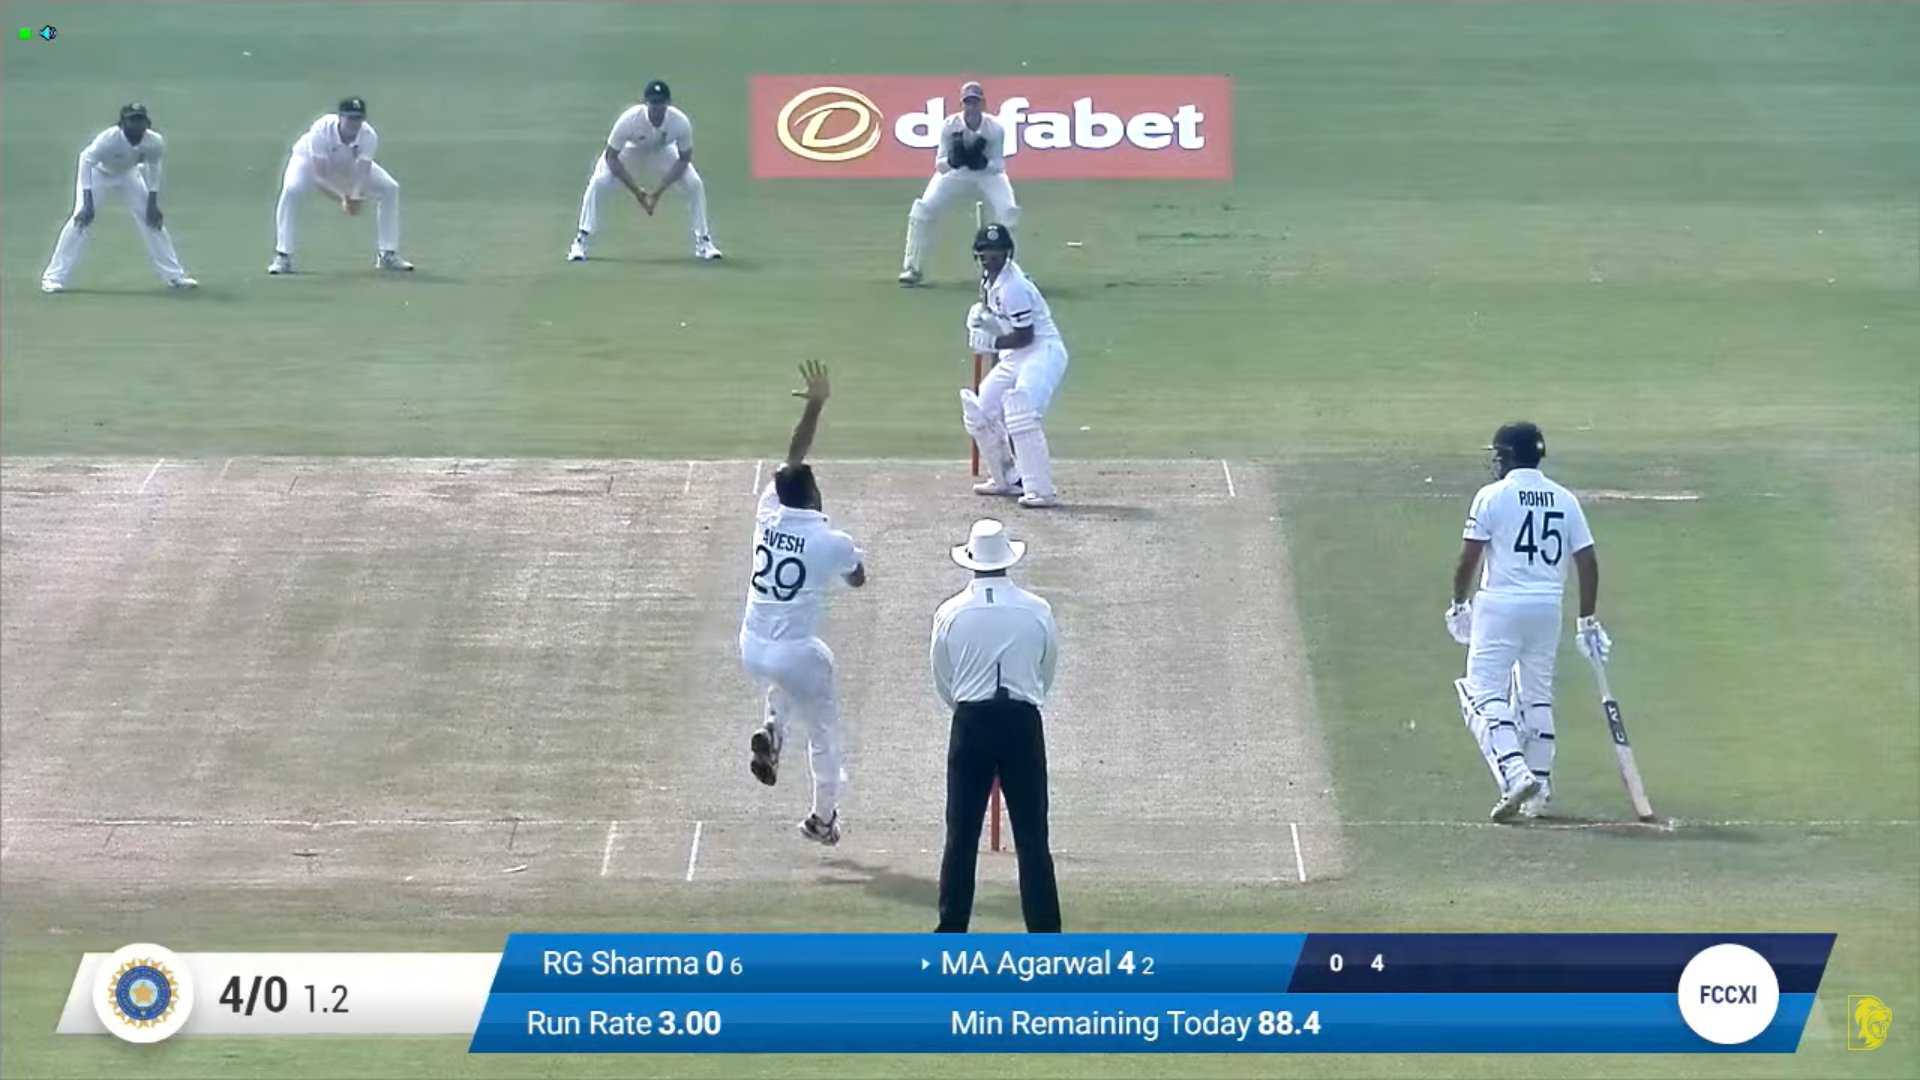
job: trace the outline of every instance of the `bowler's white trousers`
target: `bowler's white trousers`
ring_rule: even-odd
[[[771,641],[743,629],[739,641],[742,664],[747,673],[766,686],[766,721],[775,729],[777,740],[784,745],[788,725],[796,719],[806,726],[812,787],[812,813],[824,820],[832,820],[845,782],[833,653],[818,637],[789,641]]]
[[[134,220],[156,272],[169,283],[188,275],[180,263],[170,236],[164,227],[156,231],[145,223],[148,195],[143,166],[137,166],[117,176],[95,169],[91,178],[96,220],[84,229],[73,221],[84,203],[83,186],[77,178],[73,209],[61,231],[52,259],[41,276],[44,283],[61,286],[65,285],[109,197],[118,197]]]

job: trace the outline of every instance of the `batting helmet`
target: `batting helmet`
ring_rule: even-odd
[[[1004,225],[993,223],[985,226],[977,232],[973,245],[973,250],[976,254],[987,251],[1004,251],[1011,258],[1014,251],[1014,242],[1011,234]]]
[[[1545,453],[1544,437],[1537,425],[1526,421],[1515,421],[1502,425],[1494,434],[1488,449],[1493,451],[1496,466],[1503,473],[1508,469],[1537,467]]]

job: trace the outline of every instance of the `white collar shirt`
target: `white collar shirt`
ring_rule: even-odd
[[[1003,576],[976,577],[969,586],[943,603],[935,614],[929,657],[937,694],[949,708],[961,703],[993,700],[1002,688],[1013,698],[1042,707],[1054,681],[1058,649],[1057,631],[1049,604],[1044,599],[1017,586]]]

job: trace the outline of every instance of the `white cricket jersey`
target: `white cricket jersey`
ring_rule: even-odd
[[[309,157],[320,170],[333,175],[346,175],[359,162],[373,162],[378,144],[378,137],[371,123],[363,121],[353,142],[342,141],[338,114],[327,114],[317,119],[296,142],[295,151]]]
[[[1043,296],[1017,263],[1010,259],[988,287],[987,308],[1011,329],[1033,327],[1035,346],[1049,341],[1064,343]]]
[[[834,582],[841,581],[862,563],[863,555],[849,534],[831,527],[828,517],[822,512],[784,506],[779,502],[773,483],[766,485],[757,508],[743,631],[768,641],[803,641],[816,636],[826,596]]]
[[[966,131],[985,136],[988,165],[985,171],[997,173],[1005,172],[1005,132],[1001,124],[990,114],[982,113],[979,128],[967,128],[964,113],[956,113],[947,117],[942,129],[940,139],[935,148],[936,172],[948,171],[947,155],[952,143],[952,137],[955,132]]]
[[[693,149],[692,125],[689,116],[676,106],[668,105],[662,124],[657,128],[649,118],[647,106],[643,103],[631,107],[620,115],[607,137],[607,145],[622,153],[630,151],[642,155],[657,153],[672,145],[682,157]]]
[[[1042,598],[1018,587],[1005,577],[975,577],[969,587],[944,602],[936,612],[930,646],[930,662],[936,691],[946,705],[992,700],[1002,688],[1012,697],[1042,707],[1054,681],[1057,658],[1057,631],[1049,604]]]
[[[1481,591],[1494,595],[1551,597],[1557,599],[1562,595],[1572,555],[1594,544],[1581,504],[1571,492],[1533,468],[1511,469],[1504,478],[1482,487],[1473,499],[1462,538],[1487,542],[1482,565]]]
[[[143,166],[144,180],[149,191],[157,193],[162,189],[162,172],[161,163],[166,145],[159,133],[149,129],[138,145],[128,142],[124,133],[118,126],[112,126],[99,133],[82,151],[78,160],[79,183],[82,188],[90,188],[92,174],[95,170],[107,176],[117,178],[125,176],[137,166]]]

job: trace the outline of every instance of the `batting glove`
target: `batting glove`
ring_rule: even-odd
[[[1578,618],[1576,626],[1576,643],[1581,653],[1591,661],[1605,662],[1609,658],[1612,642],[1595,615]]]
[[[1450,635],[1458,644],[1465,645],[1469,644],[1471,639],[1472,610],[1469,603],[1456,602],[1451,604],[1445,613],[1445,625]]]
[[[974,329],[969,332],[969,346],[975,353],[989,353],[996,352],[997,335],[986,329]]]

